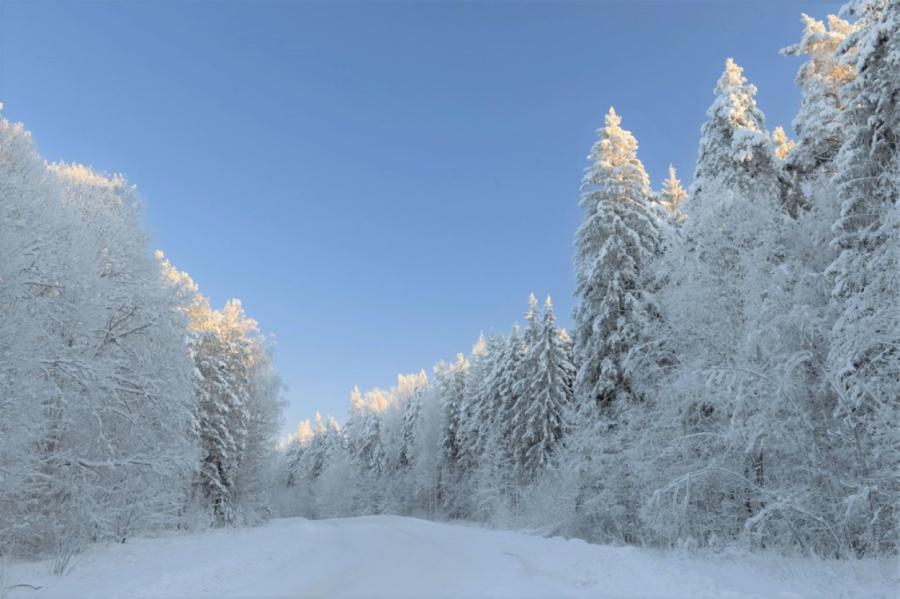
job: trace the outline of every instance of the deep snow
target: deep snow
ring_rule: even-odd
[[[10,597],[258,597],[265,596],[320,597],[723,597],[896,597],[898,580],[895,563],[871,561],[838,563],[755,555],[695,556],[630,548],[593,545],[584,542],[390,516],[373,516],[330,520],[280,519],[258,528],[218,530],[189,535],[131,539],[127,544],[97,545],[77,557],[69,573],[61,577],[50,574],[52,561],[8,564],[0,575],[0,598],[6,588]],[[10,586],[20,584],[39,586],[39,590]]]

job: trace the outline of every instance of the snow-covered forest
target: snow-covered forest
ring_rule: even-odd
[[[77,164],[48,164],[37,154],[32,138],[22,125],[0,120],[0,288],[3,313],[0,329],[0,556],[70,555],[90,540],[124,540],[136,533],[158,529],[261,521],[268,514],[266,478],[279,425],[279,381],[273,372],[267,342],[236,300],[215,311],[189,276],[173,267],[160,252],[149,254],[134,188],[121,177],[103,175]]]
[[[900,516],[900,144],[900,2],[866,0],[823,22],[807,16],[800,41],[782,52],[807,59],[796,77],[803,99],[794,123],[795,140],[779,127],[770,132],[754,98],[756,90],[733,60],[726,61],[702,129],[693,184],[684,190],[674,170],[656,191],[639,159],[637,142],[613,108],[606,115],[582,182],[583,223],[576,233],[574,331],[557,328],[550,297],[543,305],[532,295],[521,327],[477,338],[470,352],[416,374],[399,376],[393,389],[354,390],[346,423],[319,416],[301,423],[284,450],[276,499],[280,513],[313,517],[387,513],[479,521],[499,526],[529,527],[595,541],[659,546],[720,547],[728,544],[839,557],[896,553]]]
[[[84,545],[158,531],[258,524],[273,516],[326,517],[391,514],[531,529],[598,542],[660,547],[745,548],[836,558],[894,555],[900,538],[900,1],[857,0],[824,22],[807,16],[800,40],[782,52],[806,59],[796,78],[803,97],[790,135],[779,127],[770,131],[741,67],[727,59],[701,132],[696,168],[687,190],[673,168],[657,190],[639,160],[637,139],[627,130],[627,106],[606,113],[581,184],[582,225],[574,232],[574,327],[567,331],[557,325],[551,300],[529,296],[521,325],[477,337],[470,351],[419,373],[399,376],[392,389],[353,390],[346,420],[317,415],[279,443],[282,386],[273,368],[271,344],[236,299],[215,310],[190,276],[150,249],[136,190],[122,176],[99,173],[78,164],[46,163],[25,127],[0,118],[0,417],[0,557],[55,557],[60,573]]]

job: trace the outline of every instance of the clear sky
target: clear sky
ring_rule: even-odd
[[[540,3],[486,2],[132,2],[0,0],[0,94],[6,118],[26,123],[46,159],[82,162],[103,171],[122,172],[141,190],[154,243],[181,269],[188,271],[217,306],[235,296],[277,341],[276,366],[288,385],[285,428],[318,410],[344,417],[351,387],[389,386],[397,373],[414,371],[468,350],[480,331],[505,331],[524,314],[528,293],[553,294],[560,322],[568,325],[573,304],[572,241],[579,221],[578,188],[587,152],[610,104],[641,143],[640,156],[658,187],[671,160],[687,183],[693,169],[699,129],[725,58],[732,56],[756,85],[769,127],[789,125],[799,102],[793,82],[799,60],[779,56],[778,49],[799,39],[801,11],[820,18],[840,8],[837,2],[776,0]]]

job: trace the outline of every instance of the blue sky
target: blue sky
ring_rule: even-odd
[[[525,313],[528,292],[553,295],[560,322],[568,325],[573,304],[573,235],[579,221],[578,187],[586,155],[608,107],[613,104],[641,143],[640,155],[657,187],[670,160],[687,182],[693,169],[700,125],[725,58],[732,56],[756,85],[769,127],[789,125],[800,99],[792,83],[800,61],[779,56],[778,49],[799,39],[801,11],[822,18],[840,3],[779,0],[539,3],[485,2],[66,2],[0,0],[0,94],[6,118],[26,123],[46,159],[82,162],[103,171],[122,172],[141,190],[153,241],[179,268],[188,271],[217,306],[235,296],[277,341],[276,364],[288,386],[285,428],[319,409],[343,418],[351,386],[389,386],[398,372],[413,372],[468,349],[480,331],[506,330]]]

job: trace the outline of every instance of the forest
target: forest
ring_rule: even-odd
[[[572,332],[556,327],[551,299],[529,298],[523,327],[478,338],[469,352],[417,374],[399,376],[394,389],[353,390],[346,422],[320,416],[301,423],[284,450],[276,502],[283,513],[316,517],[385,513],[478,521],[501,527],[528,528],[601,542],[670,547],[721,547],[729,545],[840,557],[897,553],[900,500],[900,149],[900,3],[875,1],[853,4],[847,20],[830,15],[825,23],[807,16],[801,40],[782,53],[807,59],[796,77],[803,98],[794,123],[795,141],[781,127],[770,132],[740,66],[727,59],[702,129],[693,184],[684,190],[673,168],[659,190],[652,189],[635,141],[611,107],[590,153],[582,184],[583,222],[575,234],[575,293],[578,300]]]
[[[0,557],[54,557],[60,570],[91,541],[123,542],[139,533],[259,524],[270,518],[394,514],[532,530],[600,543],[719,549],[731,546],[834,558],[897,555],[900,527],[900,4],[895,0],[857,0],[824,21],[805,16],[801,40],[781,52],[805,59],[795,79],[802,95],[790,136],[781,127],[768,131],[754,88],[734,61],[726,60],[703,125],[692,183],[683,187],[674,168],[656,190],[638,156],[638,143],[615,108],[608,109],[581,182],[582,225],[574,233],[574,327],[558,327],[551,298],[523,301],[524,321],[507,332],[476,336],[471,350],[416,374],[400,375],[392,389],[353,390],[346,420],[317,414],[279,442],[283,387],[273,367],[272,344],[235,299],[215,309],[190,276],[150,248],[136,188],[120,175],[100,173],[82,165],[45,162],[25,126],[0,118],[0,426]]]

